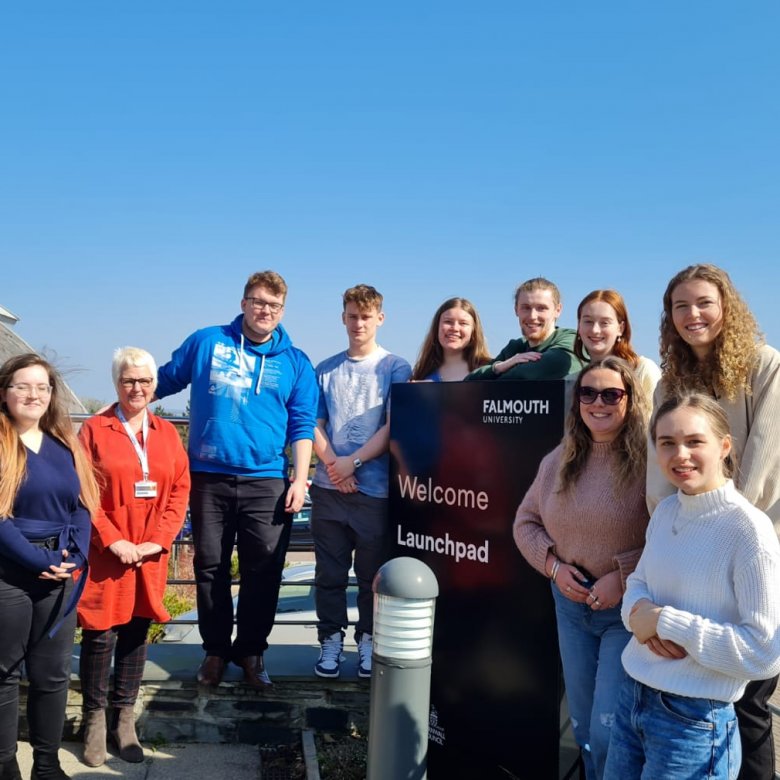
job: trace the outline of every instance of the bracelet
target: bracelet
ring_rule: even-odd
[[[551,568],[550,578],[554,583],[555,581],[560,568],[561,563],[559,559],[556,558]]]

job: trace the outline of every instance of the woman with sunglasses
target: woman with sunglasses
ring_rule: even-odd
[[[724,270],[711,264],[698,264],[687,267],[672,278],[664,293],[661,323],[661,354],[663,375],[655,394],[655,408],[670,394],[688,391],[701,392],[715,399],[726,414],[733,439],[733,452],[737,465],[734,481],[737,489],[754,505],[770,517],[780,535],[780,353],[764,343],[754,316]],[[771,680],[749,682],[743,698],[736,703],[743,754],[740,780],[771,780],[774,776],[775,762],[769,701],[777,685],[776,677]],[[651,458],[648,462],[647,496],[650,510],[675,489]]]
[[[98,488],[91,468],[76,438],[62,400],[62,380],[50,364],[35,354],[25,354],[8,359],[0,368],[0,779],[21,780],[17,759],[19,681],[23,664],[28,678],[27,718],[33,755],[32,780],[67,780],[68,776],[60,767],[58,755],[63,729],[70,677],[78,592],[71,575],[85,565],[89,546],[90,514],[98,505]]]
[[[462,381],[469,372],[489,363],[491,359],[479,316],[473,304],[465,298],[455,297],[446,300],[439,307],[434,316],[412,373],[412,381]]]
[[[551,580],[565,684],[576,741],[581,749],[587,780],[599,780],[603,774],[617,694],[624,677],[619,657],[630,637],[621,621],[620,606],[627,576],[634,570],[642,549],[648,518],[644,492],[647,422],[644,397],[634,373],[624,360],[611,355],[583,369],[575,382],[574,397],[561,444],[543,459],[534,481],[517,510],[513,531],[515,542],[528,563]]]
[[[101,502],[93,522],[89,577],[78,610],[82,634],[80,670],[84,712],[84,764],[99,767],[106,759],[108,687],[112,657],[114,670],[109,731],[123,761],[142,762],[144,755],[135,731],[134,706],[139,690],[146,658],[146,638],[151,621],[164,622],[171,618],[163,604],[169,552],[186,514],[190,485],[187,457],[175,426],[146,409],[155,392],[157,371],[153,357],[144,350],[128,346],[115,352],[111,371],[118,395],[117,403],[85,422],[80,432],[81,441],[102,480]]]
[[[660,368],[651,360],[636,353],[631,343],[632,332],[626,305],[622,296],[619,292],[609,289],[601,289],[590,292],[580,303],[577,310],[577,332],[574,344],[574,352],[580,360],[600,360],[609,355],[614,355],[626,361],[636,373],[638,380],[648,399],[652,398],[656,386],[661,376]]]

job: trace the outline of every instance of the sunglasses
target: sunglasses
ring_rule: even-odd
[[[605,405],[613,406],[619,404],[623,397],[627,395],[627,391],[619,388],[607,388],[599,391],[592,387],[588,386],[581,386],[576,393],[579,401],[584,404],[589,405],[593,403],[600,397]]]

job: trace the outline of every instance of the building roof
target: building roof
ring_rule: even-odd
[[[0,364],[16,355],[32,352],[38,354],[28,343],[6,325],[4,318],[0,316]],[[65,402],[68,409],[71,413],[85,413],[86,409],[75,394],[63,380]],[[0,315],[8,311],[0,306]]]

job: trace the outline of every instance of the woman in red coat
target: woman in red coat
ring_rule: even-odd
[[[128,347],[116,351],[111,369],[119,402],[83,424],[79,436],[102,482],[101,505],[94,518],[90,550],[88,580],[77,610],[82,631],[80,670],[85,718],[84,761],[88,766],[100,766],[106,759],[106,714],[111,660],[114,656],[114,682],[110,731],[124,761],[141,762],[144,755],[136,734],[133,710],[140,686],[146,655],[146,636],[151,622],[171,619],[163,604],[167,573],[167,563],[172,542],[183,524],[189,497],[190,481],[187,456],[174,425],[147,411],[156,387],[156,366],[153,357],[143,349]]]

